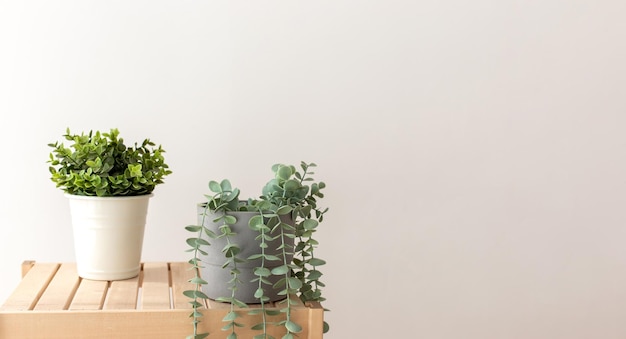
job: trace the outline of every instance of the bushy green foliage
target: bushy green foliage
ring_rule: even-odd
[[[230,181],[225,179],[220,182],[210,181],[209,188],[212,194],[207,196],[203,218],[208,212],[220,215],[216,221],[221,223],[220,234],[216,234],[203,225],[193,225],[185,227],[189,231],[195,233],[195,237],[186,240],[194,254],[190,262],[196,269],[196,275],[201,267],[200,254],[207,255],[203,248],[210,245],[208,238],[226,237],[228,244],[222,251],[225,261],[223,268],[230,269],[232,278],[229,288],[234,294],[220,299],[231,304],[231,310],[223,320],[228,323],[223,329],[231,331],[228,338],[237,338],[236,327],[241,326],[237,321],[238,314],[234,307],[246,307],[244,303],[236,299],[234,292],[239,282],[237,265],[242,262],[260,259],[261,264],[253,270],[256,277],[252,282],[259,284],[255,297],[262,306],[251,311],[252,314],[262,314],[263,322],[252,326],[253,330],[262,331],[253,338],[273,339],[267,332],[268,326],[282,326],[287,330],[283,339],[293,338],[302,330],[301,326],[293,321],[291,317],[292,300],[287,297],[283,309],[277,310],[264,307],[269,300],[264,289],[273,287],[267,278],[271,275],[282,277],[274,287],[280,288],[279,295],[296,295],[304,302],[325,300],[322,296],[321,289],[324,285],[320,280],[322,274],[317,267],[324,265],[325,261],[315,256],[314,250],[319,243],[312,237],[328,209],[321,210],[317,205],[317,200],[323,198],[324,182],[314,182],[312,169],[317,164],[301,162],[299,171],[295,166],[279,164],[272,166],[274,177],[262,188],[262,194],[259,198],[244,200],[239,199],[240,189],[232,187]],[[237,257],[240,247],[229,239],[235,235],[230,226],[235,224],[237,220],[233,215],[228,213],[235,211],[252,211],[260,213],[250,219],[249,227],[259,233],[260,253],[247,258]],[[197,327],[201,315],[199,299],[209,299],[200,289],[205,282],[197,276],[189,281],[196,285],[194,290],[185,291],[194,309],[192,315],[195,333],[187,338],[198,338]],[[280,256],[266,255],[267,241],[280,239]],[[285,319],[277,324],[267,323],[267,316],[285,313]],[[264,264],[271,261],[281,261],[281,265],[270,269]],[[328,330],[326,322],[323,329]]]
[[[131,147],[126,146],[123,139],[119,137],[119,131],[115,128],[111,129],[109,133],[93,132],[77,134],[72,134],[68,128],[63,137],[72,144],[67,148],[63,143],[55,142],[47,145],[53,148],[49,158],[51,178],[58,188],[69,194],[85,196],[132,196],[148,194],[152,192],[156,185],[163,183],[163,178],[172,173],[165,162],[163,155],[164,151],[160,145],[156,147],[154,143],[148,139],[144,140],[141,145],[135,144]]]

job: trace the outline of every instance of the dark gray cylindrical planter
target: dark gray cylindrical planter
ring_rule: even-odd
[[[229,282],[232,278],[229,267],[221,268],[227,260],[221,250],[228,244],[225,238],[219,239],[209,239],[211,245],[205,248],[209,255],[202,257],[204,268],[201,269],[201,277],[208,282],[203,286],[203,290],[209,298],[214,299],[222,297],[230,297],[232,292],[229,288]],[[232,243],[236,243],[240,248],[239,258],[246,259],[252,255],[261,253],[260,240],[255,239],[260,235],[257,231],[251,230],[249,226],[249,221],[257,212],[236,211],[227,213],[237,218],[237,223],[229,227],[238,235],[229,238]],[[259,286],[258,281],[252,282],[256,277],[253,269],[261,265],[261,260],[257,259],[237,264],[237,268],[240,272],[239,278],[242,283],[238,284],[235,298],[247,304],[261,303],[254,295]],[[204,225],[216,234],[221,234],[219,227],[222,223],[212,221],[218,217],[207,210],[206,217],[202,217],[205,210],[203,204],[198,204],[198,225],[204,220]],[[284,277],[284,275],[278,276],[272,275],[266,278],[273,284],[263,284],[264,294],[271,302],[285,299],[285,295],[277,295],[283,287],[274,290],[273,285]],[[272,255],[282,258],[282,250],[277,249],[282,243],[280,238],[266,242],[265,254]],[[264,266],[270,270],[283,264],[282,260],[278,261],[266,261]],[[293,246],[293,238],[284,237],[285,243]],[[282,221],[292,224],[291,218],[280,217]],[[278,230],[270,236],[273,236],[280,234]],[[287,256],[289,264],[293,256]]]

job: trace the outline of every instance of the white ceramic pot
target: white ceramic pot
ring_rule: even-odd
[[[149,200],[153,194],[125,197],[91,197],[66,194],[69,201],[73,229],[76,261],[78,275],[83,278],[93,280],[120,280],[132,278],[139,274],[144,233]]]

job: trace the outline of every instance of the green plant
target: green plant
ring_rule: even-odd
[[[136,144],[132,147],[127,147],[119,136],[119,129],[111,129],[109,133],[93,132],[77,134],[72,134],[68,128],[63,137],[72,144],[67,148],[63,143],[55,142],[47,145],[53,148],[49,158],[51,178],[58,188],[69,194],[87,196],[134,196],[152,193],[156,185],[163,183],[163,178],[172,173],[164,161],[163,153],[165,152],[160,145],[156,147],[149,139],[145,139],[140,146]]]
[[[288,295],[297,295],[303,302],[324,301],[321,290],[324,285],[320,279],[322,274],[318,267],[324,265],[325,261],[315,256],[315,249],[319,242],[312,237],[328,209],[322,209],[317,206],[318,200],[324,197],[322,191],[325,187],[324,182],[314,182],[312,170],[315,164],[302,162],[298,171],[295,166],[279,164],[272,166],[274,177],[263,187],[261,197],[254,199],[243,200],[239,199],[240,189],[233,188],[229,180],[225,179],[220,182],[210,181],[209,188],[212,194],[207,196],[199,225],[190,225],[185,228],[196,235],[186,240],[193,255],[189,261],[197,275],[189,281],[196,287],[183,293],[191,299],[193,324],[193,334],[187,338],[194,339],[206,338],[207,333],[198,333],[198,326],[200,322],[202,301],[209,298],[201,289],[207,282],[198,275],[202,266],[202,256],[208,255],[204,248],[210,245],[210,239],[226,238],[227,244],[222,250],[224,257],[223,269],[230,269],[231,280],[227,282],[232,295],[222,297],[216,300],[231,303],[230,311],[223,320],[226,324],[222,329],[230,332],[228,339],[238,338],[236,329],[242,325],[236,321],[239,315],[235,308],[246,308],[246,304],[234,297],[240,283],[238,264],[251,260],[260,260],[260,265],[253,270],[255,278],[251,281],[258,286],[254,295],[261,307],[251,310],[250,314],[262,314],[262,322],[253,326],[252,330],[261,331],[254,339],[274,338],[267,333],[268,326],[283,326],[286,333],[282,339],[290,339],[303,328],[291,319],[291,311],[293,304]],[[248,226],[258,234],[260,252],[247,258],[240,258],[241,247],[233,241],[235,233],[231,227],[238,221],[232,213],[236,211],[250,211],[259,213],[250,219]],[[265,307],[269,299],[266,294],[266,288],[280,288],[278,294],[286,297],[283,309],[277,310]],[[268,242],[280,239],[279,255],[267,254]],[[220,225],[217,232],[207,229],[204,220],[209,216]],[[268,317],[283,313],[285,319],[273,324],[268,321]],[[270,270],[265,264],[277,261],[281,263]],[[268,279],[271,276],[279,276],[278,282],[272,285]],[[323,327],[328,330],[326,322]]]

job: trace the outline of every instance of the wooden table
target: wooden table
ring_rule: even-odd
[[[0,308],[0,338],[18,339],[40,338],[44,339],[93,338],[144,338],[183,339],[192,333],[190,300],[181,293],[185,290],[194,288],[188,281],[194,274],[188,263],[174,262],[143,263],[140,275],[136,278],[119,281],[96,281],[79,278],[74,263],[38,263],[27,261],[22,264],[22,281]],[[305,339],[321,339],[323,328],[323,307],[318,303],[304,305],[296,298],[291,298],[299,302],[292,311],[292,319],[304,328],[298,337]],[[202,311],[204,315],[200,328],[201,332],[210,332],[209,338],[226,338],[228,334],[220,329],[226,324],[221,321],[230,309],[230,305],[209,300]],[[237,320],[247,326],[238,331],[239,338],[248,339],[261,332],[248,330],[252,325],[260,322],[260,315],[249,315],[247,310],[240,310],[242,317]],[[284,335],[283,327],[272,327],[269,333],[278,339]],[[280,301],[271,307],[282,308]],[[281,318],[270,319],[276,321]]]

